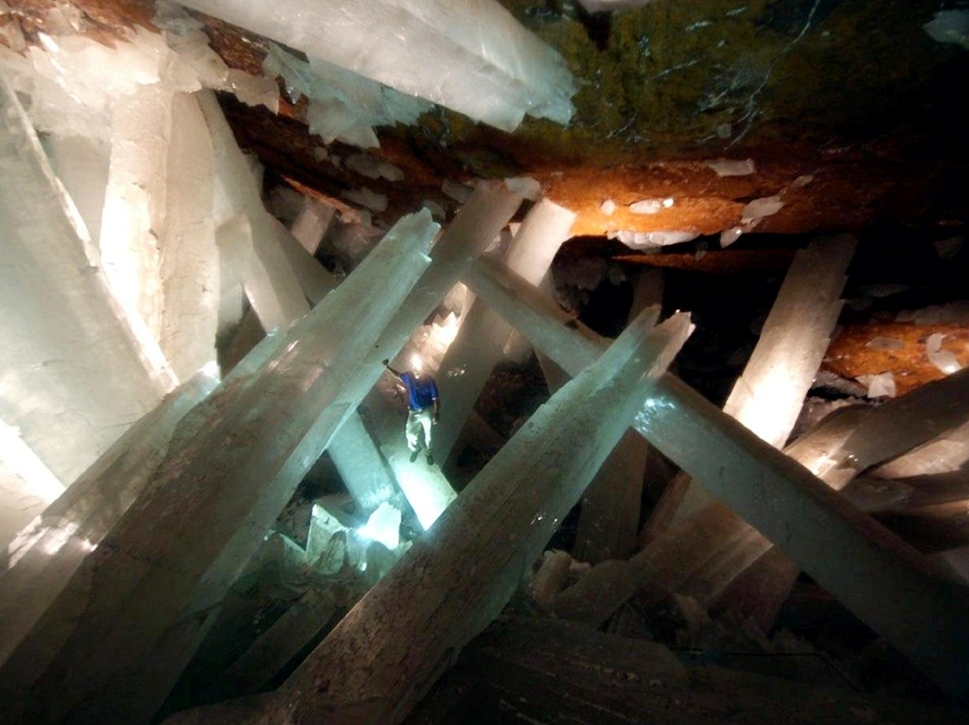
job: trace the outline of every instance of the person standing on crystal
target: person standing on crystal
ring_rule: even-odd
[[[420,450],[420,436],[422,429],[427,463],[432,466],[434,462],[432,451],[432,428],[439,422],[440,408],[437,385],[433,378],[418,371],[400,373],[389,365],[389,360],[385,359],[381,362],[393,376],[405,387],[408,397],[408,416],[405,428],[405,434],[408,447],[411,452],[410,461],[415,462]]]

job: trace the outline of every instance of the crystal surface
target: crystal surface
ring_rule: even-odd
[[[520,582],[525,568],[538,557],[552,532],[573,505],[642,402],[654,376],[663,371],[691,331],[687,315],[679,314],[659,327],[651,329],[652,315],[629,327],[595,365],[553,395],[480,472],[424,539],[419,540],[398,565],[361,600],[357,610],[361,616],[344,619],[286,682],[277,696],[291,705],[294,717],[307,719],[365,702],[376,702],[371,721],[395,721],[396,713],[405,713],[439,674],[439,663],[447,651],[460,648],[498,615]],[[323,691],[307,686],[325,672],[341,681]],[[421,592],[422,596],[405,609],[398,605],[405,592]],[[406,674],[393,676],[383,674],[388,667]],[[364,657],[360,655],[362,641],[369,642]],[[430,630],[434,638],[419,635]],[[386,628],[387,636],[376,636]]]
[[[170,370],[147,350],[148,336],[132,327],[112,297],[97,254],[72,203],[57,180],[12,88],[4,78],[0,83],[3,129],[0,162],[5,177],[19,180],[0,189],[0,223],[6,231],[2,241],[4,265],[0,274],[0,305],[6,352],[0,371],[0,419],[20,430],[20,436],[62,483],[69,484],[132,423],[151,409],[174,382]]]
[[[260,186],[230,129],[214,96],[209,92],[199,92],[198,100],[207,121],[215,153],[216,186],[215,191],[215,222],[219,225],[242,214],[248,219],[253,253],[248,255],[244,286],[250,302],[257,313],[264,329],[269,330],[278,326],[284,329],[310,309],[291,264],[276,241],[280,223],[265,210],[260,195]]]
[[[474,305],[441,363],[437,381],[442,402],[441,423],[435,436],[434,453],[441,461],[446,461],[461,430],[494,367],[503,357],[512,329],[501,316],[481,305]],[[548,200],[542,200],[529,211],[505,254],[505,264],[528,282],[536,286],[547,272],[560,245],[566,239],[575,217],[574,213]]]
[[[223,0],[188,0],[185,4],[305,52],[308,56],[371,78],[404,93],[433,101],[506,131],[514,130],[526,114],[567,124],[574,110],[570,99],[577,88],[561,56],[522,27],[502,6],[492,0],[459,0],[455,2],[404,0],[307,2],[303,0],[284,0],[272,6]],[[439,70],[430,77],[423,71],[430,66]]]
[[[152,470],[162,459],[178,424],[190,410],[214,388],[217,381],[207,372],[201,372],[165,398],[156,409],[139,420],[74,483],[67,492],[46,508],[25,528],[8,548],[7,569],[0,574],[0,664],[5,660],[66,584],[83,559],[93,550],[122,514],[142,492]]]
[[[373,382],[371,368],[360,364],[429,262],[425,252],[437,229],[426,212],[402,219],[350,277],[291,329],[281,349],[254,374],[253,383],[237,395],[227,396],[205,429],[171,450],[153,474],[154,485],[164,486],[164,494],[141,499],[125,513],[98,549],[99,557],[86,559],[40,622],[15,651],[2,671],[3,692],[28,684],[32,695],[15,702],[14,711],[25,715],[40,707],[51,720],[89,718],[104,722],[126,722],[152,713],[195,649],[204,623],[194,616],[218,604],[244,566],[310,466]],[[375,299],[371,292],[376,279],[387,292]],[[155,674],[147,690],[142,667],[149,667]],[[119,708],[116,692],[132,693]],[[84,662],[84,667],[61,669],[71,661]],[[180,561],[177,572],[166,565],[166,561]],[[99,584],[91,591],[87,586],[93,576]],[[150,610],[139,604],[151,600]],[[48,696],[35,696],[52,688]]]

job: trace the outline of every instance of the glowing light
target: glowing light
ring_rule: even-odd
[[[365,538],[382,544],[390,550],[396,549],[400,541],[399,531],[401,520],[401,512],[387,502],[383,502],[371,515],[365,525],[356,530],[357,534]]]
[[[415,513],[423,529],[427,530],[457,496],[438,467],[428,467],[419,462],[409,463],[409,454],[403,449],[399,454],[390,456],[389,461],[401,489]]]
[[[221,378],[221,372],[220,367],[217,361],[211,360],[202,367],[201,372],[215,381],[219,381]]]
[[[47,466],[27,444],[21,439],[19,429],[0,420],[0,464],[23,481],[28,494],[42,500],[46,503],[51,503],[63,493],[65,488]]]
[[[443,324],[434,326],[433,333],[436,342],[448,346],[453,342],[457,335],[459,327],[457,317],[452,311],[445,319]]]
[[[419,354],[415,352],[411,354],[410,366],[412,370],[420,372],[423,368],[423,361]]]
[[[22,530],[8,546],[8,568],[12,568],[29,552],[36,546],[45,554],[52,557],[59,553],[69,543],[86,554],[94,550],[98,547],[85,538],[75,536],[80,524],[76,522],[67,522],[61,521],[55,526],[41,526],[41,518],[39,517],[28,526]]]

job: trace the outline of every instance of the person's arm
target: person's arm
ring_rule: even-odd
[[[381,362],[387,370],[398,380],[402,379],[401,378],[401,373],[393,368],[389,364],[389,359],[385,359]]]

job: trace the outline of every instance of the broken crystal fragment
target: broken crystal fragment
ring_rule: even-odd
[[[777,213],[785,204],[778,195],[756,199],[747,204],[742,210],[741,219],[742,223],[749,223]]]
[[[401,511],[385,501],[373,512],[364,526],[357,530],[359,534],[379,543],[391,550],[396,549],[400,541]]]
[[[610,199],[606,199],[608,200],[603,201],[599,208],[602,213],[606,215],[612,215],[615,211],[617,207],[614,201]]]
[[[655,214],[660,212],[665,206],[663,200],[659,199],[645,199],[633,203],[629,205],[630,212],[634,214]]]
[[[341,196],[349,201],[359,204],[368,208],[375,212],[379,213],[387,210],[388,196],[374,192],[366,187],[363,188],[346,190],[341,193]]]
[[[369,178],[376,179],[382,177],[390,181],[400,181],[404,179],[404,174],[400,169],[386,161],[367,154],[352,154],[347,156],[344,162],[347,168]]]
[[[535,179],[528,177],[514,177],[505,179],[505,183],[510,190],[531,201],[538,201],[542,195],[542,191],[541,184]]]
[[[616,239],[634,249],[641,249],[648,250],[691,241],[699,236],[699,232],[683,231],[659,231],[641,232],[625,230],[611,232],[606,236]]]
[[[725,248],[731,245],[739,239],[746,230],[745,226],[734,226],[721,232],[720,239],[720,244],[721,248]]]
[[[926,356],[933,365],[945,374],[950,374],[958,371],[962,368],[955,356],[951,351],[942,349],[941,345],[945,336],[940,333],[934,333],[927,338],[926,343]]]
[[[719,159],[706,162],[706,165],[714,171],[719,177],[751,175],[757,171],[753,159],[749,159],[739,160]]]
[[[890,371],[884,373],[858,376],[857,380],[867,386],[867,397],[874,399],[882,397],[895,397],[897,393],[896,387],[893,375]]]
[[[900,339],[884,336],[877,336],[869,340],[865,345],[865,347],[876,350],[886,351],[893,350],[899,350],[904,348],[904,344]]]

